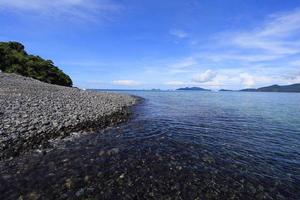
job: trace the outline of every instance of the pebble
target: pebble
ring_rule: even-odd
[[[65,186],[69,189],[71,189],[73,185],[73,183],[71,179],[66,179],[65,182]]]
[[[78,197],[83,196],[85,191],[85,190],[86,189],[82,188],[76,192],[75,195]]]
[[[21,153],[33,149],[45,141],[56,138],[59,136],[63,138],[73,132],[98,130],[123,121],[127,118],[130,113],[129,107],[133,105],[137,102],[137,98],[132,96],[123,94],[91,92],[92,91],[83,91],[76,88],[47,84],[31,78],[21,76],[14,74],[0,73],[0,142],[0,160],[17,156]],[[112,149],[107,153],[112,154],[118,153],[119,149]],[[6,136],[5,141],[2,137]]]
[[[109,155],[113,155],[119,153],[119,148],[112,148],[111,150],[107,151],[108,156]]]

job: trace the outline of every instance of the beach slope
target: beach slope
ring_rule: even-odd
[[[130,106],[134,105],[137,101],[135,97],[123,94],[89,92],[74,88],[48,84],[34,79],[13,74],[0,73],[0,159],[13,157],[19,155],[20,153],[31,149],[40,148],[47,145],[49,140],[57,138],[63,138],[75,132],[84,131],[93,131],[125,121],[128,117],[130,113]]]

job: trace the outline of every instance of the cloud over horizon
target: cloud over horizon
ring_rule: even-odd
[[[199,83],[203,83],[211,81],[217,76],[217,73],[211,70],[206,70],[205,72],[197,74],[193,79],[194,82]]]
[[[137,86],[141,84],[137,81],[133,80],[115,80],[111,82],[113,83],[111,84],[122,86]]]
[[[213,37],[212,43],[208,48],[204,47],[199,53],[195,52],[185,58],[168,66],[171,70],[178,69],[185,69],[184,73],[189,70],[193,82],[199,85],[217,85],[227,87],[236,87],[240,84],[240,88],[249,87],[259,87],[265,84],[274,84],[275,82],[279,84],[289,84],[299,82],[299,76],[293,76],[286,77],[285,74],[290,73],[296,73],[300,71],[300,64],[299,60],[300,48],[300,9],[295,9],[291,11],[280,13],[274,13],[269,16],[254,28],[248,30],[230,31],[226,31],[222,33],[216,33]],[[204,65],[211,66],[208,68],[203,68]],[[195,40],[198,38],[192,38]]]

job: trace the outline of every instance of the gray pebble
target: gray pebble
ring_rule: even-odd
[[[34,79],[13,74],[0,73],[0,160],[4,158],[14,157],[23,152],[33,149],[48,140],[57,138],[58,136],[62,138],[67,136],[74,132],[98,130],[123,121],[127,118],[130,112],[128,108],[137,102],[137,98],[123,94],[114,94],[84,91],[74,88],[48,84]],[[108,154],[114,154],[118,153],[119,149],[111,149]]]

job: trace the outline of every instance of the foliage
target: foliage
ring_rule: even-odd
[[[72,86],[72,81],[69,76],[65,74],[62,70],[55,66],[51,60],[45,60],[38,56],[30,55],[24,50],[24,46],[17,42],[0,42],[0,70],[7,73],[13,73],[34,78],[44,82],[65,86]]]

